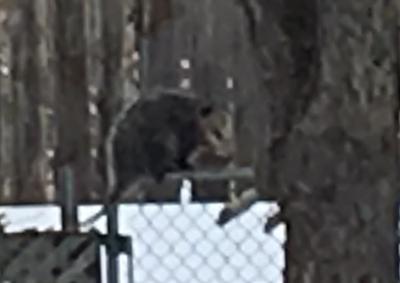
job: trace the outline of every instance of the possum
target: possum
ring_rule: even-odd
[[[186,170],[192,170],[201,166],[199,159],[202,152],[211,153],[218,157],[230,160],[234,150],[231,140],[232,130],[229,126],[228,113],[208,104],[201,103],[199,99],[166,93],[162,93],[159,97],[151,99],[140,99],[127,113],[126,118],[118,127],[114,142],[114,162],[116,176],[117,188],[122,189],[134,181],[137,175],[146,175],[151,177],[158,183],[162,182],[166,173]]]
[[[202,159],[204,155],[212,156],[222,161],[221,166],[228,164],[233,158],[235,150],[233,139],[232,119],[229,111],[195,97],[164,90],[156,95],[141,98],[125,111],[124,115],[116,125],[112,145],[114,179],[113,193],[109,196],[108,203],[116,202],[120,196],[140,179],[144,177],[152,179],[158,183],[162,183],[166,174],[175,172],[196,170],[206,167]]]

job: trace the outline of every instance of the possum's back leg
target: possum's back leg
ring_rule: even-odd
[[[158,183],[162,182],[165,177],[166,173],[176,170],[176,165],[173,159],[169,155],[167,148],[161,144],[157,143],[152,145],[148,153],[150,155],[149,170],[154,178]]]
[[[175,161],[175,152],[170,149],[166,144],[155,141],[153,142],[148,142],[146,145],[146,152],[148,155],[148,163],[149,171],[156,181],[157,182],[162,182],[165,177],[166,173],[174,171],[178,169],[177,163]]]
[[[182,156],[180,157],[176,160],[176,161],[178,169],[183,170],[193,170],[194,168],[188,161],[186,156]]]

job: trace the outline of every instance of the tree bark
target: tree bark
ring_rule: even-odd
[[[106,176],[105,169],[104,144],[102,144],[106,138],[113,119],[121,108],[122,96],[122,53],[123,33],[124,19],[123,21],[122,1],[114,1],[102,0],[101,5],[102,23],[101,32],[103,47],[103,73],[102,82],[100,86],[100,95],[98,104],[100,119],[100,138],[101,142],[99,150],[98,168],[102,176]],[[104,178],[104,183],[107,183]]]
[[[12,50],[11,55],[11,70],[13,101],[13,105],[14,149],[13,154],[14,158],[15,178],[15,182],[12,182],[14,194],[14,201],[21,202],[33,202],[38,199],[43,198],[44,194],[43,186],[45,182],[41,179],[39,167],[41,163],[39,159],[43,158],[42,152],[41,127],[39,116],[39,112],[42,95],[42,91],[40,78],[39,45],[40,41],[39,36],[39,32],[35,2],[30,1],[20,0],[16,4],[14,11],[10,16],[12,24],[9,27]],[[32,194],[32,190],[37,192]]]
[[[276,198],[281,205],[282,217],[287,223],[287,230],[285,282],[294,283],[323,282],[348,283],[397,282],[398,269],[397,228],[398,213],[397,209],[398,185],[398,87],[398,43],[396,39],[396,8],[392,2],[380,0],[352,1],[307,0],[287,1],[258,1],[263,13],[263,19],[256,29],[255,44],[266,74],[264,82],[267,111],[264,143],[262,147],[263,156],[258,167],[258,181],[262,186],[262,193]]]

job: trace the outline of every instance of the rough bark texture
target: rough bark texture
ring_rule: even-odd
[[[15,186],[15,169],[13,160],[10,152],[13,152],[14,143],[13,118],[13,113],[12,109],[13,101],[12,97],[11,80],[10,75],[1,74],[0,88],[1,92],[0,97],[0,175],[1,197],[2,201],[9,200],[15,197],[13,190]],[[11,48],[11,41],[8,35],[6,26],[4,22],[2,22],[0,27],[1,41],[1,53],[5,55],[1,63],[6,66],[10,66]],[[3,13],[7,11],[2,5],[1,10]]]
[[[102,51],[101,64],[96,67],[101,67],[102,73],[100,77],[99,90],[98,106],[100,122],[98,156],[98,170],[102,178],[103,193],[107,182],[106,180],[105,153],[104,142],[108,134],[113,118],[117,113],[121,106],[123,86],[122,68],[123,28],[124,26],[123,1],[112,1],[102,0],[99,5],[100,11],[100,33]],[[106,194],[102,193],[103,197]],[[94,70],[92,65],[92,70]]]
[[[10,106],[13,117],[13,149],[12,153],[13,157],[14,178],[9,182],[14,189],[9,197],[18,199],[22,202],[30,201],[34,199],[38,200],[45,197],[45,192],[44,187],[45,181],[45,177],[42,173],[45,168],[43,147],[41,132],[43,125],[40,119],[40,107],[44,96],[42,82],[40,75],[41,71],[40,43],[38,15],[36,11],[37,3],[30,1],[20,0],[22,1],[16,1],[13,12],[9,16],[9,24],[10,40],[12,49],[11,56],[12,102]],[[37,194],[32,194],[33,189]],[[2,68],[6,68],[6,63]]]
[[[103,0],[101,8],[103,21],[102,24],[102,36],[104,49],[103,64],[103,72],[104,72],[102,89],[100,90],[102,100],[100,109],[103,120],[102,125],[102,134],[106,133],[111,122],[113,116],[118,108],[118,103],[122,95],[122,71],[121,67],[122,61],[122,49],[124,20],[122,11],[122,1],[110,2],[112,1]]]
[[[398,273],[396,233],[398,185],[397,141],[398,92],[396,78],[397,52],[395,7],[393,2],[380,0],[354,1],[258,1],[264,14],[256,34],[256,46],[267,75],[265,81],[267,108],[265,135],[264,156],[258,166],[259,180],[264,194],[276,197],[282,206],[282,215],[288,226],[288,240],[286,244],[287,268],[285,272],[285,282],[295,283],[322,282],[349,283],[382,282],[396,282]]]

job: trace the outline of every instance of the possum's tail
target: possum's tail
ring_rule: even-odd
[[[129,110],[137,103],[137,99],[131,99],[125,104],[115,117],[109,129],[105,142],[105,157],[106,173],[107,189],[106,198],[104,202],[104,206],[95,214],[80,224],[82,227],[91,225],[98,220],[101,216],[105,215],[109,206],[115,203],[117,203],[120,198],[122,193],[116,185],[117,183],[115,171],[113,150],[114,140],[119,126],[126,117]],[[178,88],[155,87],[148,93],[146,93],[146,99],[156,99],[160,97],[160,95],[167,94],[191,98],[195,99],[196,97],[192,92]],[[134,185],[136,192],[135,191],[136,198],[140,200],[141,196],[140,188],[139,188],[142,183],[140,180],[137,180]],[[140,97],[140,93],[136,97]],[[132,187],[128,190],[131,191]]]
[[[80,223],[80,226],[83,227],[87,227],[92,225],[101,217],[106,214],[107,208],[105,204],[101,209],[101,210],[96,213],[87,219]]]
[[[87,219],[80,223],[81,227],[85,227],[93,225],[99,218],[107,214],[108,208],[112,205],[118,203],[121,198],[124,194],[128,193],[132,196],[133,194],[133,199],[137,199],[135,200],[140,201],[143,199],[143,192],[141,189],[142,182],[144,182],[148,181],[148,178],[139,178],[126,190],[122,191],[117,188],[108,196],[102,208],[96,213]]]
[[[87,226],[92,224],[96,221],[102,216],[106,214],[108,206],[114,202],[118,200],[119,194],[117,193],[116,182],[116,178],[114,162],[114,153],[113,149],[114,141],[119,126],[126,117],[128,112],[136,103],[138,99],[131,99],[124,105],[122,107],[118,114],[114,117],[112,124],[111,124],[104,144],[106,173],[107,191],[104,205],[101,210],[91,217],[81,223],[81,226]]]
[[[86,226],[91,225],[95,222],[102,216],[106,214],[108,206],[112,204],[112,201],[117,199],[115,195],[116,195],[116,178],[114,168],[113,142],[115,137],[117,128],[122,119],[119,114],[116,120],[111,127],[108,135],[105,142],[105,156],[107,188],[105,203],[99,212],[92,216],[88,219],[81,223],[81,226]]]

